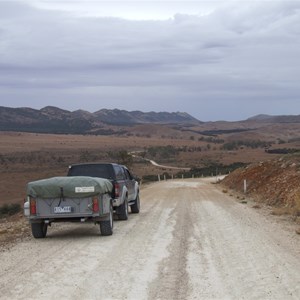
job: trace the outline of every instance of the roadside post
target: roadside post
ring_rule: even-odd
[[[248,193],[247,192],[247,181],[245,178],[244,183],[244,194]]]

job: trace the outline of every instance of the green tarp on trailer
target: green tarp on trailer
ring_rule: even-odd
[[[109,180],[100,178],[89,177],[83,176],[75,176],[73,177],[55,177],[31,182],[27,184],[27,195],[36,198],[58,198],[62,197],[71,198],[79,198],[90,197],[99,194],[111,193],[113,188],[112,184]]]

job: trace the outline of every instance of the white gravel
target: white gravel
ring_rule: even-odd
[[[99,227],[88,224],[55,224],[49,228],[47,238],[42,240],[30,239],[17,244],[9,250],[0,253],[0,299],[166,299],[300,299],[300,237],[266,216],[246,205],[235,202],[232,198],[221,192],[207,180],[195,179],[193,180],[177,180],[157,183],[144,187],[141,194],[142,212],[137,215],[131,214],[128,221],[115,221],[114,235],[110,237],[99,236]]]

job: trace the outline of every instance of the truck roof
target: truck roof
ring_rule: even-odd
[[[116,180],[119,176],[123,177],[121,170],[122,166],[118,164],[114,163],[83,163],[79,164],[74,164],[69,166],[68,176],[86,176],[104,178],[111,180]]]

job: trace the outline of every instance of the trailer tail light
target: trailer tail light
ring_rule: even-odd
[[[37,211],[36,208],[36,200],[33,198],[31,198],[30,201],[30,215],[36,215]]]
[[[115,183],[114,187],[115,193],[115,198],[118,198],[120,195],[120,187],[118,183]]]
[[[93,198],[93,212],[95,213],[99,212],[99,203],[98,198]]]

